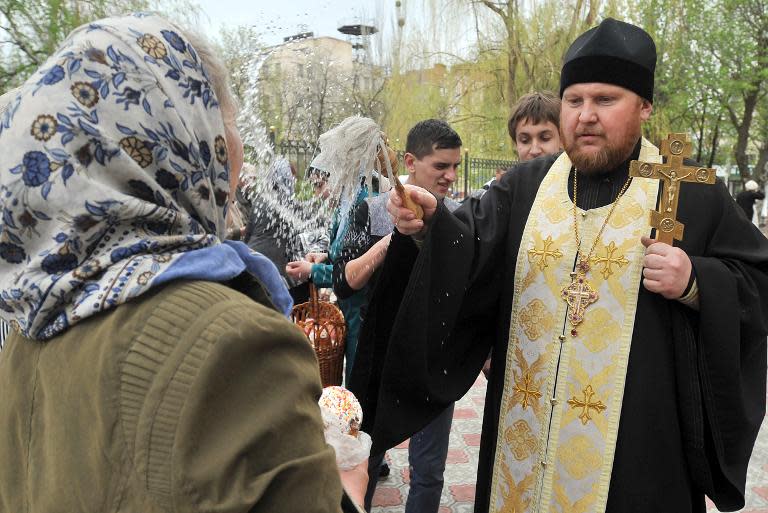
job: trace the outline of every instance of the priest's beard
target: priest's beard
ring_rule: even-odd
[[[640,131],[630,130],[624,134],[621,140],[614,142],[607,141],[607,145],[597,152],[584,152],[577,142],[577,138],[573,133],[568,137],[560,131],[565,151],[575,168],[586,175],[597,175],[606,173],[616,168],[629,158],[640,136]]]

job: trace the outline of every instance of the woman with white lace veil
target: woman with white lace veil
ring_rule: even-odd
[[[328,234],[329,243],[327,251],[306,253],[303,259],[290,262],[286,265],[286,273],[297,281],[308,280],[318,288],[329,288],[334,286],[334,263],[339,262],[350,225],[353,209],[367,198],[389,189],[388,172],[384,160],[378,160],[376,156],[383,153],[386,142],[383,133],[377,123],[369,118],[352,115],[319,137],[320,152],[309,166],[327,182],[327,196],[338,206],[332,217]],[[344,382],[348,385],[354,361],[361,322],[361,308],[366,302],[367,289],[363,288],[347,298],[339,298],[337,302],[343,313],[347,326],[345,346],[345,375]],[[389,162],[390,171],[393,164]]]

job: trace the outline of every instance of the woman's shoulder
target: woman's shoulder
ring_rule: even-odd
[[[151,488],[149,492],[161,501],[189,501],[189,510],[200,508],[199,502],[226,488],[228,494],[220,502],[241,505],[261,499],[233,483],[270,482],[273,468],[294,464],[309,457],[329,473],[334,470],[332,452],[328,453],[322,437],[322,425],[315,409],[322,386],[313,351],[302,332],[280,313],[223,284],[199,281],[170,284],[141,306],[152,311],[147,324],[139,328],[122,366],[123,376],[145,376],[143,381],[122,391],[122,418],[133,441],[136,458],[147,458],[147,464],[139,466]],[[285,434],[290,428],[297,432],[287,436],[288,443],[275,443],[273,429],[277,424]],[[139,411],[152,412],[151,418],[138,418],[134,404],[143,404]],[[247,454],[248,465],[235,464],[227,458],[241,458]],[[233,432],[247,435],[232,437]],[[186,490],[196,490],[190,497]]]
[[[245,315],[272,320],[290,325],[288,320],[271,306],[267,297],[256,281],[246,285],[241,284],[237,288],[223,283],[207,281],[180,281],[169,285],[147,299],[147,304],[143,306],[156,316],[160,316],[168,320],[179,319],[183,325],[188,325],[188,321],[206,322],[219,317],[230,311],[237,311],[239,315]],[[260,289],[248,294],[239,290],[247,286]]]

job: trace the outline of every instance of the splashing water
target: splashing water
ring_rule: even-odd
[[[285,44],[254,54],[238,73],[240,81],[246,84],[241,112],[237,120],[248,152],[247,158],[253,166],[247,166],[241,176],[244,197],[254,206],[251,213],[276,233],[278,242],[289,244],[300,239],[299,234],[307,235],[304,239],[316,239],[327,232],[333,209],[338,207],[341,225],[345,224],[364,181],[370,188],[378,147],[384,145],[383,135],[378,125],[371,119],[351,115],[331,129],[326,131],[316,140],[303,140],[309,148],[319,148],[320,152],[313,165],[328,174],[328,196],[301,199],[295,195],[293,189],[276,186],[281,169],[288,163],[284,156],[276,155],[261,110],[263,99],[268,97],[268,85],[265,79],[273,65],[265,65],[273,54],[285,51]],[[313,110],[318,99],[308,93],[289,97],[297,111],[297,122],[287,134],[299,133],[303,139],[315,139],[322,125],[305,115]],[[333,70],[336,81],[355,80],[340,70],[303,47],[307,63],[306,70],[308,83],[313,72],[326,75]],[[308,249],[304,243],[288,250],[296,258],[302,258]],[[358,110],[358,106],[352,106],[330,114],[327,121],[332,122],[349,109]],[[279,94],[289,95],[290,83],[280,84]],[[388,160],[385,167],[392,168]]]
[[[243,195],[253,207],[249,214],[269,230],[275,232],[277,244],[289,244],[288,252],[296,258],[302,258],[309,249],[301,241],[319,239],[327,229],[329,214],[329,203],[318,198],[302,200],[295,197],[293,184],[283,186],[285,167],[288,163],[284,157],[276,155],[268,134],[266,126],[260,115],[259,102],[262,94],[260,77],[262,68],[271,53],[269,49],[253,56],[239,72],[247,87],[243,99],[243,104],[237,122],[241,130],[244,145],[249,149],[248,159],[250,165],[245,165],[240,177]]]

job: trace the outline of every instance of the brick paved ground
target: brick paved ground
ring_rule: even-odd
[[[440,513],[472,513],[476,472],[486,382],[483,377],[479,377],[472,388],[462,400],[457,403],[455,410],[445,477],[446,481],[442,495]],[[400,446],[388,452],[391,469],[391,473],[389,477],[380,481],[374,499],[372,513],[403,513],[408,491],[407,441]],[[768,513],[768,421],[764,421],[748,472],[746,506],[741,512],[746,513]],[[717,511],[710,502],[708,511]]]

